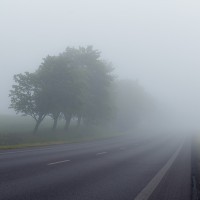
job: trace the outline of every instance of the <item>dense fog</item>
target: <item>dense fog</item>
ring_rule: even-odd
[[[167,128],[176,127],[195,129],[199,129],[200,107],[200,70],[199,66],[200,62],[200,42],[199,38],[200,32],[199,24],[200,18],[200,3],[196,0],[172,0],[164,1],[154,0],[150,1],[146,0],[135,1],[131,0],[108,1],[104,0],[99,1],[95,0],[41,0],[30,1],[22,0],[15,1],[9,0],[1,0],[0,5],[0,22],[1,26],[0,43],[0,64],[2,72],[0,75],[0,87],[1,95],[0,114],[14,114],[13,110],[8,108],[10,104],[9,91],[14,83],[13,79],[13,75],[27,71],[32,72],[36,71],[43,59],[48,55],[54,56],[62,52],[68,47],[75,47],[91,45],[96,49],[101,51],[102,58],[110,62],[115,69],[113,73],[117,80],[131,80],[141,86],[153,101],[151,110],[148,115],[153,114],[146,121],[142,120],[141,124],[150,126],[158,126]],[[127,117],[128,120],[133,116]]]

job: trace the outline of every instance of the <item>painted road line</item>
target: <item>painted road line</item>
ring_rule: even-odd
[[[99,152],[101,153],[97,153],[96,155],[100,155],[107,154],[107,152]]]
[[[47,164],[48,166],[53,165],[60,164],[61,163],[70,162],[70,160],[61,160],[63,161],[59,161]]]
[[[154,177],[147,185],[136,197],[134,200],[148,200],[150,196],[156,188],[172,165],[180,152],[181,149],[184,143],[184,141],[179,147],[177,150],[171,157],[167,162]]]

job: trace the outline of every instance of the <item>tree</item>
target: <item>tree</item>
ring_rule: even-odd
[[[36,122],[36,124],[33,132],[36,133],[40,124],[48,113],[49,111],[48,97],[42,90],[40,81],[36,75],[35,73],[30,73],[26,72],[25,74],[20,74],[14,75],[14,77],[15,85],[13,85],[9,95],[11,97],[11,101],[10,108],[13,108],[16,112],[17,113],[22,113],[24,117],[25,116],[31,116]]]
[[[110,91],[111,87],[111,84],[114,78],[113,79],[112,73],[113,69],[111,65],[103,60],[101,60],[101,54],[98,50],[94,50],[91,45],[86,48],[81,48],[79,49],[81,53],[82,57],[81,56],[81,61],[84,65],[87,71],[87,89],[84,104],[83,114],[82,114],[84,119],[88,124],[91,123],[96,124],[100,123],[105,122],[110,119],[112,113],[113,107],[113,103],[111,99]]]
[[[65,100],[65,91],[67,90],[66,86],[66,84],[67,86],[65,69],[60,67],[60,63],[58,58],[55,56],[47,56],[44,60],[43,58],[43,63],[41,64],[36,72],[36,73],[38,77],[41,81],[41,87],[43,88],[43,92],[47,93],[49,105],[49,114],[50,116],[53,120],[54,121],[52,129],[54,131],[56,130],[58,119],[62,111],[62,104]]]

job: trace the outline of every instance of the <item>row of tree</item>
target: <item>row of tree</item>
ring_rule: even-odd
[[[124,81],[119,81],[117,82],[112,74],[113,70],[111,64],[101,59],[99,50],[94,50],[92,46],[87,46],[89,47],[68,48],[62,53],[57,56],[47,56],[35,72],[31,73],[27,72],[20,74],[14,75],[14,79],[15,83],[10,91],[11,103],[10,107],[14,109],[17,113],[21,113],[26,116],[30,116],[34,118],[36,122],[34,133],[36,133],[39,126],[46,116],[50,116],[53,120],[53,124],[52,128],[55,132],[58,120],[61,117],[65,119],[65,130],[67,131],[73,118],[77,119],[77,127],[82,123],[87,124],[97,124],[105,122],[109,122],[113,124],[119,124],[123,128],[127,127],[134,124],[133,122],[137,122],[141,115],[147,111],[147,96],[143,89],[136,82]]]
[[[56,129],[58,119],[62,115],[65,120],[65,129],[67,132],[72,118],[78,118],[78,127],[83,120],[86,123],[98,123],[107,119],[110,115],[112,111],[112,104],[109,91],[111,83],[113,80],[113,76],[111,75],[112,69],[111,65],[100,59],[100,52],[94,49],[90,46],[87,47],[73,48],[67,48],[66,51],[56,56],[47,56],[37,70],[33,73],[25,72],[27,73],[14,75],[14,79],[15,83],[10,91],[11,103],[10,107],[14,109],[17,113],[23,113],[23,115],[28,115],[34,118],[36,122],[34,132],[37,132],[39,126],[46,116],[50,116],[54,119],[53,130]]]

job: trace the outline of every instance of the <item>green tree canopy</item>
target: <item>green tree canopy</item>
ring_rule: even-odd
[[[34,132],[36,132],[40,124],[44,118],[49,112],[49,109],[51,105],[49,104],[48,97],[41,87],[41,83],[38,77],[35,73],[31,73],[25,72],[27,73],[14,75],[14,79],[15,83],[12,87],[12,90],[10,91],[11,103],[10,107],[14,109],[17,113],[21,113],[25,116],[31,116],[36,121],[36,125],[34,129]]]

